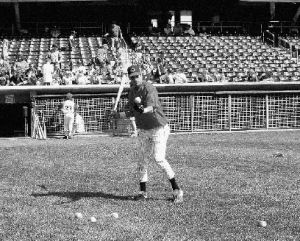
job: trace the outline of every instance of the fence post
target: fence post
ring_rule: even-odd
[[[190,98],[190,106],[191,118],[190,122],[191,120],[191,132],[193,132],[194,128],[194,122],[193,124],[194,120],[194,95],[191,95]]]
[[[231,104],[232,106],[231,101],[231,95],[228,95],[228,128],[230,132],[232,129],[232,125],[231,121],[232,123],[231,114],[231,110],[232,112],[231,108]]]
[[[267,93],[265,97],[265,103],[266,101],[265,105],[266,111],[266,129],[269,129],[269,97]]]

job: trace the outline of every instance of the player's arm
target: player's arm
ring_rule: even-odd
[[[154,111],[154,110],[153,106],[149,106],[145,108],[144,109],[143,113],[153,113]]]
[[[155,111],[156,101],[158,98],[157,93],[154,87],[152,86],[147,86],[147,87],[144,94],[145,94],[145,100],[144,105],[140,105],[136,104],[134,107],[134,108],[137,112],[145,114],[146,113],[152,113]]]
[[[67,110],[65,108],[65,103],[64,102],[60,104],[60,109],[65,115],[67,112]]]

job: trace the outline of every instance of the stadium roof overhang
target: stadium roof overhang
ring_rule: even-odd
[[[250,3],[252,2],[257,3],[261,2],[262,3],[272,2],[289,3],[300,3],[300,0],[240,0],[240,2],[246,2]]]
[[[110,3],[115,4],[113,3],[125,4],[133,4],[137,3],[138,0],[0,0],[0,3],[29,3],[36,2],[34,3],[45,2],[49,3],[54,2],[52,3],[59,2],[83,2],[106,3]]]

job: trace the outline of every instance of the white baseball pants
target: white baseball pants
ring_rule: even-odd
[[[154,158],[155,162],[161,167],[169,179],[174,178],[175,174],[167,160],[165,159],[167,142],[170,133],[170,129],[168,125],[163,126],[165,127],[161,127],[150,130],[140,130],[138,136],[139,147],[138,152],[138,166],[139,182],[148,182],[148,162],[150,158]]]
[[[74,119],[74,114],[72,113],[70,114],[65,114],[64,117],[64,129],[65,135],[69,136],[70,135],[71,135],[73,131]]]

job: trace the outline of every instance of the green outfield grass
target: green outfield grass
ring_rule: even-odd
[[[167,156],[185,193],[185,203],[175,205],[170,201],[171,195],[170,184],[159,168],[154,163],[150,167],[150,181],[148,188],[150,199],[146,201],[133,201],[132,197],[138,190],[135,174],[134,148],[136,140],[128,138],[95,136],[85,137],[76,137],[72,140],[52,139],[41,141],[30,139],[0,139],[0,209],[0,240],[7,241],[16,240],[20,241],[35,240],[39,241],[108,240],[171,240],[299,240],[300,234],[300,131],[274,131],[269,132],[218,133],[210,134],[174,135],[170,137]],[[262,228],[257,225],[259,220],[266,220],[267,226]],[[79,220],[74,216],[77,211],[83,214],[83,219]],[[88,220],[93,215],[98,221],[94,224]],[[119,219],[109,216],[115,212],[119,214]]]

